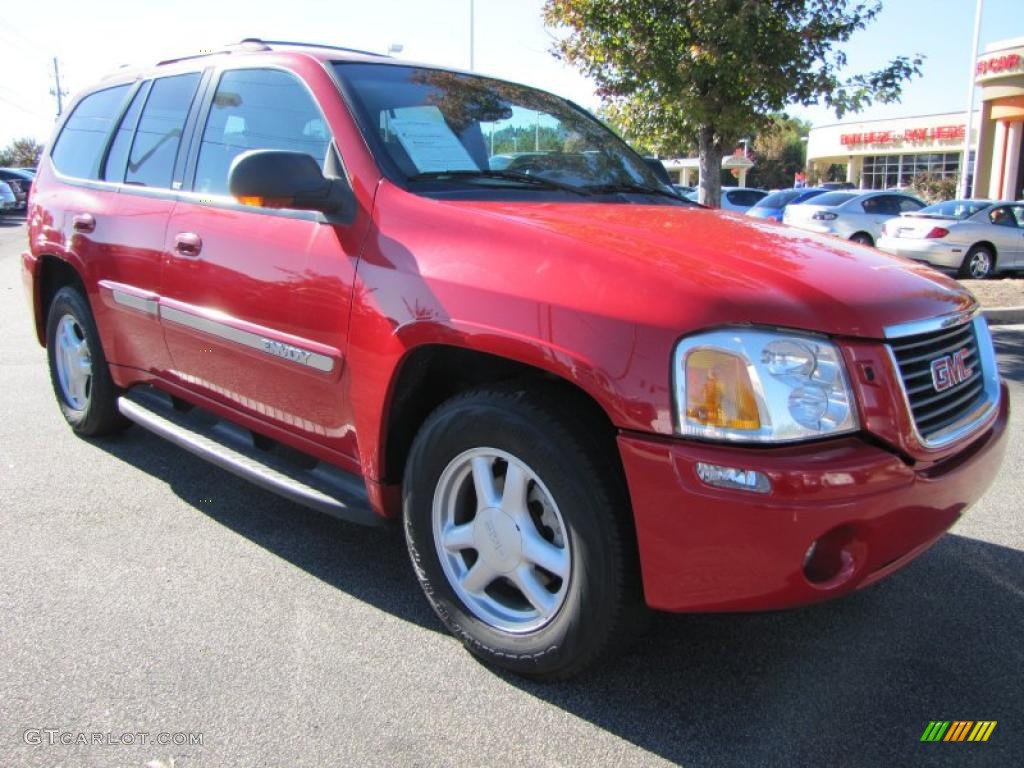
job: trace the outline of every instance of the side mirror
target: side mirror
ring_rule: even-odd
[[[299,152],[275,150],[251,150],[238,155],[232,163],[228,177],[228,183],[230,194],[243,204],[263,207],[318,211],[327,214],[344,214],[353,208],[354,196],[345,179],[327,179],[312,156]]]

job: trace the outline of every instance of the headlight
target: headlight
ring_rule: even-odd
[[[753,442],[788,442],[856,431],[858,427],[854,404],[843,361],[838,348],[824,338],[787,332],[738,328],[715,331],[685,338],[676,347],[673,369],[677,430],[683,436]]]

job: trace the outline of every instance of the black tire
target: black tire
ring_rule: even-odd
[[[865,232],[857,232],[849,238],[852,242],[869,246],[874,246],[874,240],[871,235]]]
[[[984,245],[975,245],[966,254],[957,275],[963,279],[986,279],[991,277],[995,271],[996,257],[991,248]]]
[[[481,389],[462,394],[441,405],[428,419],[415,438],[405,473],[403,507],[404,527],[411,560],[426,597],[445,625],[471,652],[486,663],[520,675],[540,679],[562,679],[575,675],[623,647],[644,625],[648,612],[643,604],[634,529],[622,469],[614,450],[598,450],[602,442],[565,399],[531,386]],[[469,450],[485,448],[506,452],[531,469],[552,497],[564,523],[566,544],[571,554],[563,601],[546,623],[530,631],[510,632],[481,619],[457,593],[445,572],[434,533],[435,499],[443,473]],[[525,487],[537,490],[538,484],[532,481]],[[501,575],[489,588],[502,584]]]
[[[47,350],[51,382],[63,416],[76,434],[83,436],[99,436],[112,434],[122,431],[131,423],[121,415],[117,408],[119,391],[112,381],[92,314],[87,301],[78,289],[67,285],[58,291],[49,306],[46,332]],[[83,392],[85,396],[76,404],[74,395],[69,395],[61,381],[57,358],[59,352],[57,334],[65,318],[69,318],[69,327],[75,335],[85,343],[91,362],[91,375]]]

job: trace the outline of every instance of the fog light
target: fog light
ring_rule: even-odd
[[[696,470],[699,477],[704,483],[716,487],[760,493],[768,493],[771,489],[771,485],[767,476],[757,471],[698,462],[696,466]]]

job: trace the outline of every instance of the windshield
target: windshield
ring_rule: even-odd
[[[518,84],[450,71],[396,65],[337,62],[334,66],[358,112],[364,133],[377,155],[384,155],[383,169],[393,180],[417,192],[442,184],[476,188],[513,187],[529,193],[588,195],[637,191],[666,196],[658,202],[679,202],[679,198],[661,183],[642,158],[596,120],[564,99]]]
[[[991,202],[967,200],[953,200],[934,204],[923,208],[915,213],[915,215],[926,215],[946,217],[960,220],[965,219],[991,206]]]

